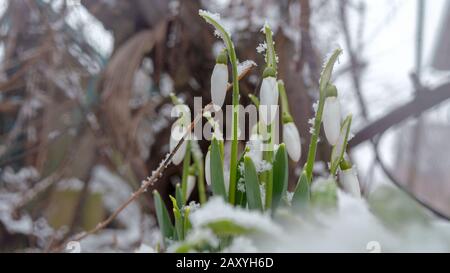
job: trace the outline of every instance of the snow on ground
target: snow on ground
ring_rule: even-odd
[[[187,241],[194,242],[211,240],[217,246],[216,235],[207,228],[209,224],[223,220],[231,221],[240,226],[258,231],[236,236],[229,246],[222,250],[226,252],[374,252],[415,252],[419,251],[442,252],[450,251],[450,224],[436,219],[425,212],[411,200],[405,197],[397,189],[387,186],[389,188],[380,188],[380,194],[381,198],[368,203],[364,200],[354,198],[342,192],[338,192],[338,205],[336,210],[326,211],[316,210],[312,217],[305,217],[294,210],[282,209],[277,213],[274,220],[266,214],[232,207],[220,198],[213,198],[203,207],[192,213],[190,218],[193,225],[193,230]],[[373,212],[376,206],[384,206],[384,212],[389,207],[392,211],[379,215]],[[390,200],[382,199],[392,194],[397,197]],[[178,248],[168,248],[173,251]]]

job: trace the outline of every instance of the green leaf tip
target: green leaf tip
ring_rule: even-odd
[[[342,54],[343,50],[341,48],[337,48],[332,54],[328,59],[328,60],[325,65],[321,75],[320,81],[319,83],[321,92],[324,92],[331,79],[333,69],[335,64],[338,59],[338,57]]]
[[[247,202],[250,209],[258,210],[262,211],[263,209],[261,196],[259,183],[258,176],[255,166],[250,156],[246,155],[244,157],[244,165],[245,173],[244,177],[246,190]]]

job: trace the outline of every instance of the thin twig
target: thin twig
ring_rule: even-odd
[[[350,68],[351,72],[352,81],[361,110],[364,119],[367,120],[368,117],[367,106],[364,100],[363,94],[361,89],[360,74],[358,64],[360,63],[358,60],[358,56],[354,51],[350,33],[348,25],[347,17],[347,7],[348,3],[347,0],[340,0],[340,5],[339,9],[340,13],[340,19],[346,45],[351,64]]]
[[[390,128],[402,122],[411,117],[419,115],[429,109],[442,103],[450,98],[450,82],[447,82],[427,91],[425,96],[421,95],[417,96],[409,102],[395,109],[376,120],[370,123],[355,134],[355,136],[349,143],[350,148],[356,147],[362,143],[382,134]]]
[[[176,153],[197,123],[202,119],[203,113],[209,111],[214,104],[210,103],[203,108],[202,112],[197,115],[188,127],[186,132],[180,140],[172,152],[162,161],[158,167],[152,174],[152,175],[142,182],[141,187],[136,191],[120,206],[106,219],[96,225],[96,227],[88,231],[85,231],[77,234],[67,240],[62,244],[54,248],[54,251],[61,251],[64,246],[70,241],[80,241],[84,239],[90,235],[94,234],[101,230],[110,224],[126,207],[137,199],[141,195],[151,186],[162,176],[163,172],[169,165],[175,153]],[[245,77],[254,66],[252,65],[244,69],[239,76],[239,80]],[[230,90],[231,86],[229,83],[226,90]]]

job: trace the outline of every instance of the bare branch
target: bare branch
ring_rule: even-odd
[[[181,146],[187,137],[198,122],[202,119],[203,113],[210,110],[213,105],[214,104],[210,103],[205,106],[202,112],[198,114],[193,121],[188,127],[186,132],[180,140],[173,151],[165,158],[162,161],[158,167],[155,171],[153,171],[152,175],[142,182],[141,187],[129,197],[129,199],[120,206],[105,220],[97,224],[96,227],[91,230],[86,232],[82,232],[72,237],[68,240],[54,249],[54,251],[61,251],[68,241],[80,241],[92,234],[94,234],[101,230],[110,224],[126,207],[134,201],[141,195],[160,178],[164,171],[169,165],[174,155]],[[249,66],[243,70],[239,76],[239,80],[245,77],[254,66]],[[227,89],[230,90],[231,86],[229,83]]]
[[[360,130],[350,142],[348,147],[353,148],[366,141],[372,139],[378,135],[380,135],[393,126],[402,122],[409,118],[416,116],[433,107],[438,105],[448,99],[450,99],[450,82],[448,82],[428,91],[422,92],[411,101],[402,106],[397,108],[389,113]]]

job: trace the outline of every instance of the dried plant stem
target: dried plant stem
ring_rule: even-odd
[[[136,191],[120,206],[106,219],[96,225],[96,227],[90,230],[79,233],[73,236],[60,245],[54,248],[54,251],[58,252],[62,250],[67,243],[71,241],[80,241],[84,239],[90,235],[94,234],[101,230],[107,226],[130,204],[134,201],[141,195],[162,176],[163,172],[169,165],[174,155],[181,146],[187,137],[191,132],[195,126],[202,118],[204,112],[210,111],[213,105],[214,104],[210,103],[203,108],[202,112],[197,115],[188,127],[186,132],[182,139],[181,138],[174,150],[162,161],[158,167],[152,174],[152,175],[142,182],[141,187]],[[243,79],[254,66],[249,66],[241,72],[238,79]],[[233,86],[229,83],[227,86],[227,92]]]

